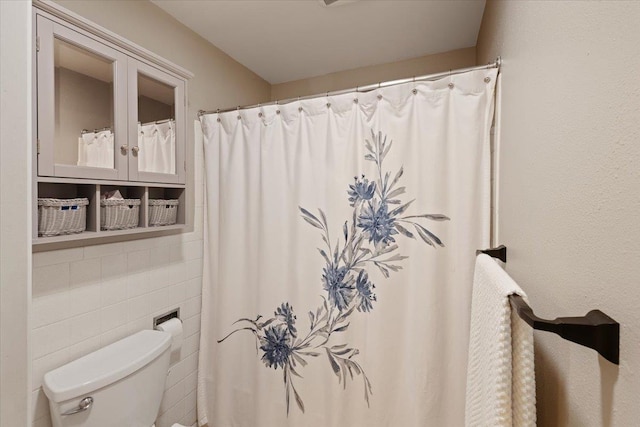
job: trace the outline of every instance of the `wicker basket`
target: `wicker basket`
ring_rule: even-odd
[[[102,230],[115,230],[135,228],[139,226],[139,219],[140,199],[104,199],[100,201],[100,222]]]
[[[38,236],[52,236],[68,234],[80,233],[86,230],[86,207],[89,203],[88,198],[61,199],[49,198],[38,198]]]
[[[161,226],[172,225],[176,223],[176,220],[179,201],[174,199],[173,200],[151,199],[149,202],[149,226]]]

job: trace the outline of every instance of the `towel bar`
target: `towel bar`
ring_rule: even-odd
[[[520,295],[513,294],[509,296],[511,306],[526,323],[536,330],[549,331],[557,334],[563,338],[595,350],[606,359],[615,364],[619,364],[619,342],[620,324],[600,310],[592,310],[583,317],[562,317],[551,320],[543,319],[535,315],[532,309]],[[497,248],[477,251],[477,254],[483,253],[506,262],[506,247],[502,245]]]
[[[482,253],[486,254],[494,258],[497,258],[506,263],[507,259],[507,249],[504,245],[500,245],[499,247],[482,250],[478,250],[476,251],[476,255],[478,255]]]

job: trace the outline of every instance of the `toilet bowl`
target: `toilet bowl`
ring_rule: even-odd
[[[43,390],[48,397],[53,427],[153,427],[157,416],[164,391],[165,382],[169,367],[171,335],[165,331],[145,330],[132,335],[63,366],[45,374],[43,382]],[[175,423],[172,427],[186,427]]]

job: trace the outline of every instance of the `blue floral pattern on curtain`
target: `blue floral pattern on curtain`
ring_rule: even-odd
[[[357,312],[366,313],[372,311],[377,298],[373,291],[376,287],[369,279],[368,268],[377,267],[386,278],[403,267],[399,264],[407,257],[397,253],[399,249],[396,239],[400,236],[416,239],[416,235],[425,243],[433,247],[444,246],[440,238],[418,222],[424,220],[445,221],[450,219],[442,214],[428,214],[406,215],[408,209],[415,199],[403,203],[402,198],[407,189],[399,185],[403,172],[402,166],[391,180],[391,172],[383,172],[383,162],[392,147],[392,141],[380,132],[376,133],[372,131],[371,140],[364,140],[367,152],[364,159],[375,162],[378,176],[374,178],[356,177],[347,191],[353,212],[352,218],[344,222],[341,236],[335,244],[331,241],[325,213],[320,208],[317,215],[299,206],[303,220],[321,231],[324,248],[317,249],[326,263],[322,273],[322,286],[326,292],[322,304],[313,311],[308,312],[310,322],[309,331],[303,336],[298,335],[293,307],[287,302],[281,304],[269,319],[259,315],[255,319],[241,318],[234,323],[242,325],[217,342],[222,342],[237,332],[247,331],[252,333],[262,354],[261,359],[267,368],[283,369],[286,405],[288,414],[292,394],[299,409],[304,413],[304,403],[294,385],[294,377],[302,378],[299,372],[307,365],[310,359],[326,356],[330,367],[343,387],[356,376],[362,377],[364,387],[364,399],[369,405],[369,397],[372,392],[372,385],[363,368],[357,360],[359,350],[346,343],[336,343],[340,333],[348,329],[351,317]]]

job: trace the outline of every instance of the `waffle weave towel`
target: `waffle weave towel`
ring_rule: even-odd
[[[465,427],[536,427],[536,406],[533,337],[533,330],[515,313],[511,313],[509,295],[515,293],[526,299],[526,295],[507,273],[488,255],[480,254],[476,260],[473,289],[465,415]]]

